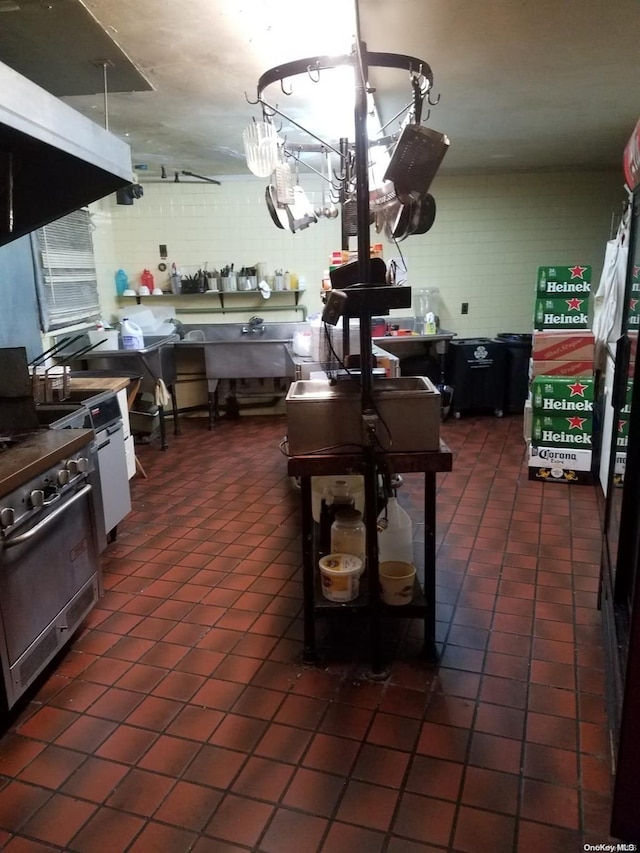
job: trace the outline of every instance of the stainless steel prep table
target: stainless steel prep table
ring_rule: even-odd
[[[175,436],[180,434],[177,404],[174,384],[176,380],[176,368],[174,342],[178,340],[177,334],[160,337],[145,337],[145,347],[138,349],[95,349],[74,358],[72,353],[80,350],[83,341],[76,342],[70,350],[64,349],[55,356],[62,360],[69,359],[72,363],[85,365],[84,369],[95,371],[110,371],[115,374],[130,373],[141,377],[140,391],[155,395],[158,380],[163,380],[171,397]],[[160,404],[158,408],[162,451],[167,449],[166,430],[164,407]]]

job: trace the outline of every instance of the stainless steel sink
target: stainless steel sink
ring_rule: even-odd
[[[201,330],[204,336],[204,341],[187,340],[180,341],[177,346],[200,347],[204,349],[207,380],[232,379],[271,378],[286,377],[285,345],[291,342],[296,331],[304,327],[302,323],[266,323],[254,326],[248,323],[243,324],[206,324],[195,327],[185,326],[185,331]]]

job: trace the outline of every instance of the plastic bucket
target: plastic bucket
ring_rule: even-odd
[[[321,580],[322,593],[327,600],[335,602],[349,602],[355,600],[359,593],[359,579],[363,571],[363,564],[360,558],[353,555],[336,553],[328,555],[320,559],[319,564]]]
[[[379,576],[381,591],[381,598],[384,603],[390,605],[404,605],[412,602],[416,569],[412,564],[396,561],[381,563],[379,567]]]

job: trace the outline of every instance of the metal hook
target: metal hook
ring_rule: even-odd
[[[430,92],[428,92],[427,95],[427,100],[428,104],[432,106],[436,106],[439,102],[442,94],[438,94],[436,100],[432,101]]]
[[[246,100],[250,105],[254,106],[261,102],[259,97],[254,101],[250,100],[247,95],[246,91],[245,90],[244,95]]]
[[[286,96],[290,96],[291,95],[293,91],[293,87],[291,85],[291,90],[287,92],[284,86],[284,79],[280,79],[280,86],[282,91]]]
[[[307,66],[307,71],[310,78],[312,82],[317,83],[320,81],[320,77],[321,73],[317,61],[315,65],[315,70],[318,76],[314,78],[312,74],[312,65]]]

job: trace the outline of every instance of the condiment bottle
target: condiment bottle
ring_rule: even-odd
[[[364,565],[366,553],[366,539],[365,528],[361,512],[353,508],[347,507],[337,507],[335,511],[335,518],[331,528],[331,552],[351,554],[360,558]]]

